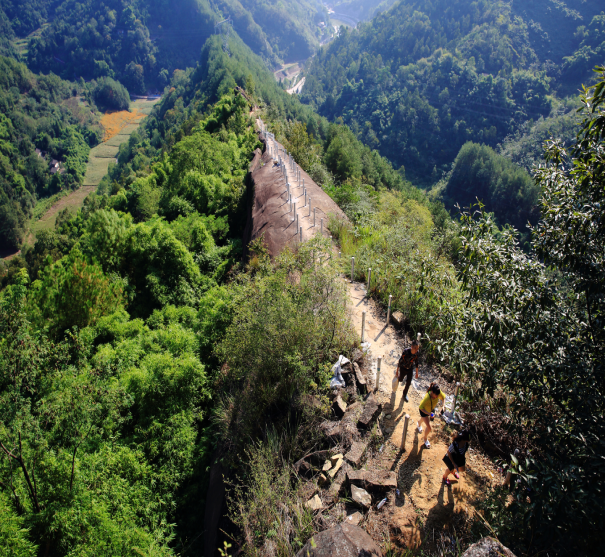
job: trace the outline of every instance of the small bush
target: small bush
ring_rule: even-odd
[[[127,89],[120,83],[109,77],[105,77],[96,81],[92,89],[92,95],[95,103],[99,109],[104,111],[111,110],[129,110],[130,98]]]

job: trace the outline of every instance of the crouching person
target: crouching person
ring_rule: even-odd
[[[465,455],[469,447],[470,434],[467,430],[460,433],[454,432],[452,438],[452,442],[443,460],[447,467],[447,468],[443,476],[443,483],[450,487],[451,483],[448,477],[452,472],[456,479],[459,479],[459,473],[465,471],[466,460]]]

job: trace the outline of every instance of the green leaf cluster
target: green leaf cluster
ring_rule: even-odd
[[[515,548],[536,544],[547,547],[553,543],[571,544],[590,552],[602,537],[604,478],[604,287],[604,67],[597,69],[601,81],[581,94],[583,120],[574,145],[568,150],[556,140],[546,144],[546,165],[537,169],[535,176],[541,191],[541,219],[532,232],[532,253],[528,256],[520,250],[516,231],[508,228],[495,234],[494,220],[482,210],[475,216],[464,212],[462,219],[463,242],[459,274],[464,303],[456,307],[448,304],[440,320],[447,332],[436,345],[447,362],[463,376],[468,394],[476,400],[504,398],[503,410],[515,430],[524,435],[533,450],[522,458],[512,458],[511,466],[519,481],[515,485],[516,499],[509,512],[524,517],[523,537],[506,540]]]

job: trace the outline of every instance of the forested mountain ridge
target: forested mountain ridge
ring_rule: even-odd
[[[328,18],[326,10],[311,0],[293,0],[287,8],[279,2],[247,2],[245,7],[237,0],[223,0],[213,3],[206,0],[180,0],[174,3],[109,0],[101,4],[92,0],[34,1],[24,13],[18,11],[16,3],[5,0],[0,5],[4,10],[0,16],[0,24],[21,37],[47,22],[40,35],[29,38],[27,64],[33,71],[47,73],[51,71],[65,79],[75,80],[81,77],[86,80],[106,76],[118,79],[134,94],[141,94],[148,90],[162,90],[175,70],[195,66],[204,42],[216,31],[215,24],[225,18],[231,18],[233,29],[271,67],[284,61],[299,60],[312,56],[324,32],[317,23]]]
[[[456,2],[404,0],[355,31],[346,31],[330,45],[322,49],[313,60],[300,98],[331,119],[341,117],[365,143],[376,148],[397,166],[404,165],[411,177],[423,185],[435,182],[442,172],[448,170],[460,147],[469,139],[495,147],[505,136],[514,133],[524,122],[548,115],[552,104],[549,99],[571,67],[567,60],[550,61],[545,57],[552,52],[545,47],[535,52],[536,39],[531,31],[533,24],[522,19],[516,11],[516,6],[498,1]],[[579,87],[579,72],[590,80],[592,67],[603,58],[604,38],[597,30],[603,27],[603,6],[588,2],[583,7],[589,13],[567,22],[576,49],[565,53],[575,61],[575,80],[565,82],[565,87]],[[560,20],[555,16],[543,22],[546,30],[556,33],[558,28],[547,23]],[[577,30],[576,21],[587,27]]]
[[[465,216],[461,226],[345,126],[330,122],[280,89],[265,65],[237,36],[230,39],[230,57],[217,36],[206,41],[197,67],[172,73],[166,93],[142,127],[121,146],[117,163],[78,214],[61,213],[54,230],[40,235],[34,247],[12,260],[0,294],[0,512],[0,545],[19,555],[90,556],[202,554],[204,541],[203,517],[210,465],[217,456],[232,487],[226,511],[231,539],[220,549],[226,553],[294,555],[322,526],[307,506],[292,464],[310,452],[335,445],[320,434],[319,423],[332,417],[328,405],[330,369],[339,354],[351,355],[360,342],[349,326],[340,264],[328,239],[317,239],[270,261],[261,241],[250,247],[251,259],[242,262],[242,231],[247,209],[247,171],[253,151],[260,145],[251,114],[259,114],[304,168],[346,212],[350,222],[329,223],[342,253],[356,257],[356,279],[363,280],[370,266],[376,279],[370,295],[383,302],[393,293],[393,307],[405,312],[411,327],[424,333],[424,350],[469,379],[467,420],[480,427],[477,415],[501,416],[498,433],[505,439],[522,440],[527,460],[515,461],[513,494],[495,489],[481,507],[497,535],[522,553],[573,547],[601,551],[603,512],[603,280],[603,84],[585,104],[584,123],[574,152],[576,174],[568,175],[558,162],[568,154],[552,149],[555,181],[542,180],[544,221],[537,236],[537,248],[553,269],[519,251],[515,233],[498,231],[489,215]],[[519,79],[514,95],[533,97]],[[563,217],[575,220],[568,232],[556,224]],[[493,159],[471,146],[490,165]]]

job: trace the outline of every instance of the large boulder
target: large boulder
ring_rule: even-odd
[[[492,557],[496,556],[503,557],[517,557],[509,549],[504,546],[497,540],[490,537],[486,537],[471,546],[463,553],[462,557]]]
[[[296,557],[382,557],[382,553],[379,547],[365,531],[359,527],[351,524],[343,523],[315,535],[309,540],[297,554]]]

